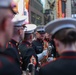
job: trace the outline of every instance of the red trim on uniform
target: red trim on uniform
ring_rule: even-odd
[[[6,45],[6,48],[8,48],[9,44],[8,42]],[[11,47],[13,47],[13,44],[10,42]]]
[[[3,56],[9,60],[9,62],[11,62],[12,63],[16,61],[13,59],[13,58],[6,55],[1,55],[0,53],[0,56]]]
[[[70,59],[76,59],[76,56],[61,56],[58,58]]]
[[[14,61],[14,59],[10,57],[6,57],[12,64]]]
[[[76,51],[71,51],[73,50],[69,51],[65,51],[61,54],[68,53],[73,52],[71,53],[76,53]]]

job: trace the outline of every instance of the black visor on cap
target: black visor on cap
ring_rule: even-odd
[[[41,34],[45,34],[45,31],[36,31]]]

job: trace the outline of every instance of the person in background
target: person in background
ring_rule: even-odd
[[[55,20],[55,21],[48,23],[49,24],[45,27],[46,31],[47,32],[52,34],[55,44],[57,50],[60,56],[60,57],[52,62],[50,62],[46,64],[42,67],[41,68],[39,72],[39,75],[76,75],[76,19],[70,18],[65,18],[63,19]]]
[[[28,24],[24,25],[27,27],[24,29],[25,34],[24,32],[24,39],[19,46],[20,51],[22,55],[23,60],[23,64],[22,68],[23,66],[23,71],[27,71],[28,66],[31,62],[35,67],[35,71],[37,69],[38,65],[38,59],[34,49],[32,47],[32,42],[34,30],[36,29],[36,25],[32,24]],[[29,67],[29,73],[33,72],[32,71],[31,67],[30,69]],[[36,72],[35,75],[37,75]]]
[[[12,38],[13,30],[13,24],[12,19],[15,13],[13,10],[13,8],[16,6],[11,5],[12,1],[13,0],[0,0],[0,75],[21,75],[20,69],[19,69],[17,64],[16,64],[14,59],[13,58],[9,56],[4,54],[4,51],[13,50],[13,48],[9,48],[5,49],[5,46],[8,41]]]
[[[55,54],[55,49],[54,45],[52,41],[52,35],[47,33],[45,34],[44,45],[45,43],[44,47],[47,48],[48,52],[47,62],[49,62],[53,60],[54,60]]]
[[[23,63],[21,53],[19,48],[18,47],[21,40],[24,39],[24,31],[25,25],[24,27],[25,22],[24,24],[26,17],[24,16],[22,16],[18,14],[16,14],[13,19],[12,22],[13,20],[14,26],[14,32],[12,38],[6,45],[6,49],[9,48],[13,48],[15,50],[6,50],[4,53],[9,56],[10,56],[15,59],[15,60],[19,67],[21,71],[22,74],[22,65]]]
[[[39,26],[38,28],[37,26],[36,35],[36,40],[33,40],[32,45],[32,46],[36,53],[38,57],[38,61],[42,63],[43,63],[43,59],[46,59],[47,55],[47,51],[48,50],[44,49],[44,42],[45,30],[43,26]]]

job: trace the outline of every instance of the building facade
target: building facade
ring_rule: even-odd
[[[71,13],[73,18],[76,18],[76,0],[71,0]]]
[[[30,23],[32,23],[38,25],[44,25],[44,17],[43,10],[43,6],[41,2],[41,0],[30,0],[29,7],[29,19]]]
[[[44,6],[45,10],[45,14],[44,12],[45,18],[44,16],[45,22],[46,25],[48,22],[53,20],[56,19],[56,9],[55,4],[55,0],[45,0],[45,8]]]
[[[72,2],[71,4],[72,1],[71,0],[67,0],[66,3],[66,17],[71,17],[72,13],[71,11],[73,10],[71,10],[72,6]]]

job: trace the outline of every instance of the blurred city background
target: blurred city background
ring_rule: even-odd
[[[27,23],[32,23],[38,25],[46,25],[48,22],[58,18],[71,17],[76,18],[76,0],[13,0],[16,2],[17,6],[17,8],[15,9],[19,14],[24,15],[27,17],[26,22]]]

